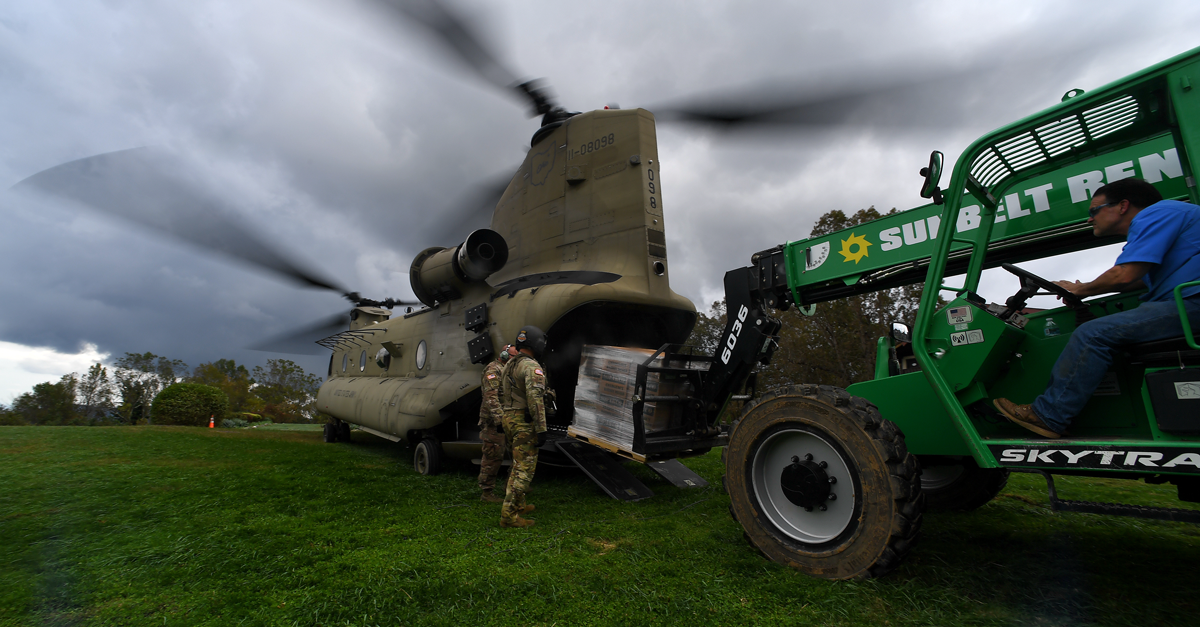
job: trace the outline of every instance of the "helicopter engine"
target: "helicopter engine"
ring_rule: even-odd
[[[410,268],[410,280],[413,291],[420,301],[431,308],[441,303],[461,298],[466,283],[482,281],[505,265],[508,259],[509,247],[502,235],[490,229],[480,229],[471,233],[462,244],[454,248],[434,247],[427,248],[417,255]]]

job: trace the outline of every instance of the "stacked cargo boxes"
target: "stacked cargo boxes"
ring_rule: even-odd
[[[654,354],[654,350],[603,346],[584,346],[582,353],[579,375],[575,395],[573,424],[567,432],[571,435],[613,449],[626,452],[632,449],[634,434],[633,414],[637,367],[645,362]],[[666,402],[645,402],[642,416],[647,435],[680,426],[681,415],[677,404]],[[673,396],[683,394],[688,384],[683,380],[661,381],[659,373],[648,373],[645,394],[649,396]],[[658,357],[648,366],[662,366],[662,358]]]

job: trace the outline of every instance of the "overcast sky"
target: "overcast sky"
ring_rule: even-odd
[[[195,364],[228,357],[253,367],[274,356],[291,358],[322,375],[328,356],[300,357],[249,351],[248,345],[346,309],[337,295],[296,285],[108,215],[15,189],[11,186],[47,168],[93,155],[149,145],[167,156],[207,205],[246,224],[305,267],[374,298],[411,298],[406,269],[422,247],[458,243],[429,239],[445,228],[437,219],[470,197],[475,185],[516,168],[536,127],[520,100],[483,82],[418,25],[380,18],[372,3],[335,0],[197,0],[168,3],[145,0],[14,0],[0,5],[0,385],[0,404],[41,382],[127,352],[152,352]],[[658,125],[658,139],[673,287],[703,308],[719,297],[723,272],[748,263],[750,253],[808,235],[816,218],[827,211],[920,206],[918,170],[936,148],[952,161],[976,136],[1056,103],[1071,88],[1091,89],[1199,45],[1200,2],[885,2],[558,2],[461,0],[453,4],[474,17],[487,41],[518,77],[544,77],[567,109],[588,110],[610,103],[651,109],[708,98],[753,102],[764,88],[790,93],[870,84],[979,69],[984,80],[965,80],[912,111],[906,103],[868,110],[852,124],[816,130],[735,134],[679,123]],[[1091,279],[1116,255],[1110,250],[1028,267],[1054,278]],[[982,291],[994,301],[1015,290],[1016,283],[996,276]]]

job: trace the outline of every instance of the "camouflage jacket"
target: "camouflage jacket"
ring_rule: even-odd
[[[498,358],[489,363],[484,369],[481,382],[482,402],[479,418],[479,424],[481,428],[488,426],[496,426],[502,424],[503,411],[500,404],[499,395],[501,384],[501,376],[504,366]]]
[[[544,398],[546,394],[546,376],[540,364],[533,358],[520,353],[506,364],[501,377],[502,383],[500,398],[501,404],[505,411],[524,410],[533,420],[536,434],[547,430],[547,425]]]

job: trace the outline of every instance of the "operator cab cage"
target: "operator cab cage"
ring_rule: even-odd
[[[1200,92],[1194,91],[1193,82],[1200,88],[1200,50],[1194,50],[1124,80],[1103,87],[1092,93],[1068,92],[1062,104],[998,130],[972,143],[957,163],[948,189],[966,189],[982,202],[985,218],[981,230],[972,242],[964,289],[969,293],[976,292],[982,268],[1044,256],[1048,250],[1064,253],[1111,243],[1113,238],[1094,238],[1084,213],[1082,221],[1000,242],[989,251],[989,234],[996,220],[997,199],[1005,195],[1014,185],[1160,136],[1170,136],[1182,172],[1189,202],[1200,203],[1189,156],[1200,142]],[[964,195],[952,194],[944,211],[946,224],[956,224]],[[950,239],[944,239],[933,259],[948,260]],[[1117,170],[1117,176],[1106,171],[1108,182],[1133,174],[1132,170]],[[934,296],[939,285],[927,285],[927,294]],[[932,275],[944,276],[950,271],[943,266]],[[1082,199],[1085,209],[1090,199],[1090,192]],[[1149,173],[1147,180],[1162,176]]]
[[[1087,318],[1138,305],[1133,296],[1106,297],[1072,307],[1074,315],[1051,309],[1019,321],[986,305],[977,294],[982,269],[1122,242],[1122,237],[1095,237],[1087,218],[1091,197],[1103,184],[1136,175],[1155,185],[1164,197],[1198,202],[1194,161],[1200,149],[1200,48],[1088,93],[1072,89],[1058,105],[983,136],[968,147],[956,163],[942,206],[930,204],[816,238],[794,242],[753,256],[759,302],[806,305],[925,281],[910,344],[914,361],[898,371],[922,370],[927,385],[914,386],[916,379],[890,377],[891,364],[876,365],[876,380],[854,384],[847,390],[872,402],[907,435],[909,450],[920,455],[971,455],[983,469],[1003,465],[988,447],[1021,444],[1020,428],[987,417],[988,398],[1028,398],[1041,390],[1066,337]],[[1118,369],[1116,387],[1126,391],[1088,410],[1088,419],[1072,426],[1076,437],[1109,439],[1109,444],[1171,440],[1183,447],[1195,424],[1182,429],[1160,414],[1152,422],[1144,419],[1150,408],[1139,407],[1142,373]],[[938,298],[945,291],[956,295],[946,311],[939,310]],[[947,275],[964,275],[959,285],[946,284]],[[879,353],[886,360],[889,347],[885,337]],[[926,190],[937,184],[927,176]],[[786,289],[777,279],[786,275]]]
[[[1028,402],[1042,394],[1077,331],[1088,319],[1119,315],[1142,305],[1132,291],[1084,300],[1048,280],[1010,264],[1003,267],[1021,278],[1021,289],[1001,306],[987,304],[977,294],[983,269],[1120,242],[1122,237],[1095,238],[1087,214],[1093,195],[1106,183],[1137,176],[1156,186],[1164,198],[1198,201],[1195,162],[1200,152],[1200,52],[1199,48],[1088,93],[1073,89],[1056,106],[982,136],[960,155],[944,194],[938,187],[942,155],[931,155],[920,194],[934,203],[754,254],[751,266],[726,274],[728,324],[709,374],[728,357],[732,381],[755,359],[769,358],[773,344],[754,333],[772,322],[762,311],[797,304],[805,314],[814,303],[925,282],[910,339],[894,332],[877,340],[875,378],[850,384],[844,392],[808,386],[784,390],[745,409],[728,439],[725,482],[733,511],[751,543],[770,558],[819,575],[840,578],[875,575],[893,566],[916,538],[923,509],[937,498],[941,509],[974,509],[997,495],[1010,471],[1038,472],[1047,478],[1053,509],[1200,522],[1197,511],[1060,500],[1053,490],[1052,475],[1104,476],[1176,484],[1181,500],[1200,502],[1200,347],[1192,337],[1180,290],[1199,281],[1180,283],[1174,291],[1184,337],[1123,345],[1083,404],[1073,406],[1069,432],[1040,429],[1007,418],[997,401]],[[1065,306],[1034,311],[1024,306],[1040,287],[1062,296]],[[750,290],[732,290],[739,275]],[[854,478],[854,490],[841,493],[848,477]],[[736,336],[735,310],[744,329]]]
[[[936,239],[912,336],[913,347],[932,347],[944,333],[936,301],[941,291],[953,291],[965,302],[983,303],[976,295],[983,268],[1090,248],[1123,239],[1094,237],[1086,217],[1092,194],[1104,183],[1138,175],[1157,186],[1164,197],[1198,201],[1192,158],[1200,141],[1200,94],[1193,85],[1200,86],[1200,49],[1196,49],[1087,94],[1068,92],[1061,104],[984,136],[968,147],[956,164],[948,189],[969,192],[948,194],[940,222],[954,227]],[[969,403],[991,396],[1003,396],[1004,386],[995,382],[985,389],[978,375],[967,383],[936,364],[940,351],[914,350],[916,360],[966,448],[981,467],[995,467],[999,463],[965,409]],[[1141,441],[1168,438],[1159,428],[1140,426],[1129,432],[1095,416],[1074,430],[1097,438],[1109,435]],[[978,201],[980,210],[974,236],[962,236],[967,202]],[[965,280],[959,288],[944,284],[945,276],[965,266]],[[1028,380],[1009,389],[1021,399],[1039,389]],[[1076,323],[1084,322],[1087,307],[1076,310]],[[1025,196],[1034,201],[1028,210],[1020,204]],[[1019,183],[1024,191],[1012,194]]]
[[[966,273],[965,285],[947,290],[976,292],[982,269],[1120,242],[1120,237],[1093,237],[1085,212],[1092,192],[1102,183],[1137,174],[1132,164],[1138,162],[1144,178],[1157,185],[1165,197],[1200,202],[1191,163],[1200,143],[1200,47],[1089,93],[1070,90],[1060,104],[983,136],[966,149],[956,164],[947,190],[964,190],[945,194],[945,206],[927,205],[820,237],[793,242],[754,256],[764,288],[778,287],[776,266],[785,265],[791,300],[802,306],[917,283],[936,275],[938,284],[927,284],[925,296],[935,299],[943,276]],[[1071,180],[1072,166],[1084,165],[1110,154],[1130,152],[1121,169],[1080,167],[1078,176]],[[937,238],[944,225],[954,225],[957,231],[952,238]],[[1031,183],[1022,191],[1012,189],[1020,183]],[[932,258],[938,272],[928,273]]]
[[[1087,318],[1138,304],[1132,296],[1107,297],[1076,307],[1072,315],[1048,312],[1031,316],[1028,327],[986,306],[977,293],[983,269],[1121,242],[1123,237],[1095,237],[1087,218],[1091,197],[1105,183],[1137,175],[1155,185],[1165,198],[1198,201],[1194,161],[1200,150],[1200,52],[1199,48],[1088,93],[1072,89],[1060,104],[988,134],[972,143],[957,161],[942,204],[926,205],[822,236],[789,243],[754,255],[749,268],[751,311],[817,303],[925,281],[911,339],[912,360],[901,372],[923,371],[927,386],[915,402],[916,387],[905,387],[910,406],[926,407],[918,416],[893,405],[886,394],[891,364],[876,367],[876,380],[852,385],[847,391],[866,398],[907,434],[910,450],[918,454],[971,455],[981,467],[997,467],[998,461],[986,448],[980,435],[994,443],[1014,436],[1006,422],[991,424],[986,416],[973,421],[966,408],[996,397],[1025,398],[1041,389],[1062,340]],[[1086,421],[1073,430],[1094,437],[1152,438],[1144,421],[1122,427],[1116,424],[1145,411],[1132,406],[1132,397],[1099,411],[1114,415]],[[943,291],[955,294],[950,308],[940,312],[937,299]],[[947,285],[947,275],[964,275],[960,285]],[[936,192],[936,181],[927,176],[925,191]],[[1013,367],[1010,356],[1021,359],[1021,367]],[[940,404],[938,412],[923,402]],[[1142,385],[1130,378],[1125,386]]]

